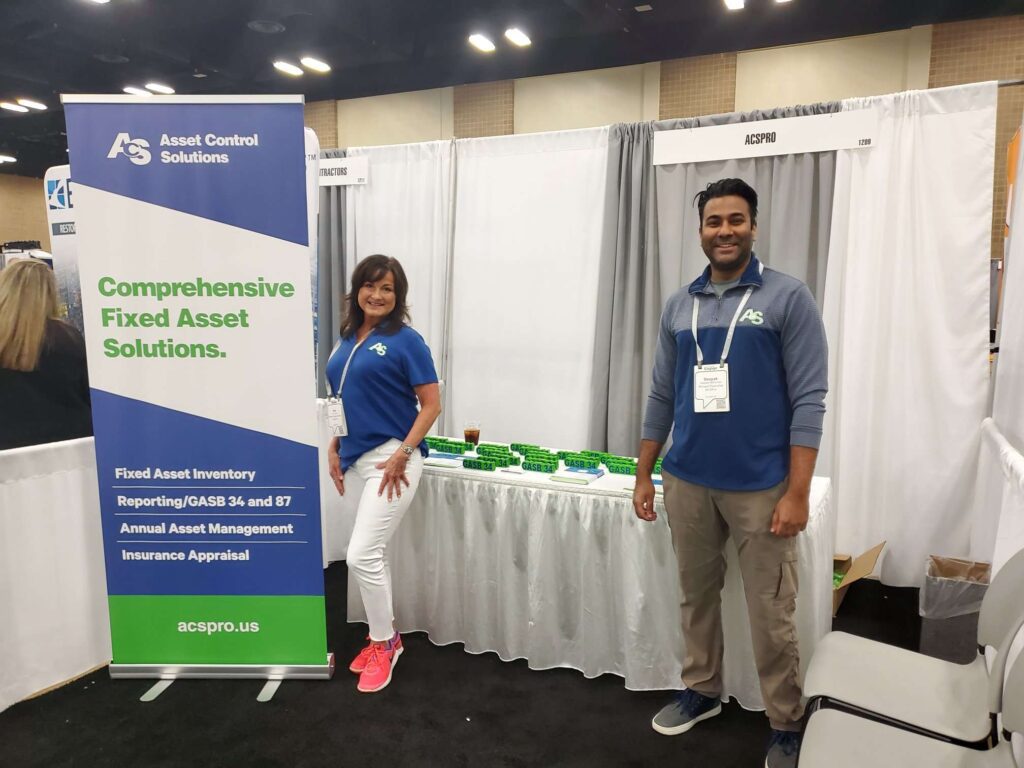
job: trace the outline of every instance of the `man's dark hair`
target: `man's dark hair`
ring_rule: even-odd
[[[395,307],[380,325],[378,330],[387,335],[396,332],[410,319],[407,302],[408,283],[405,273],[397,259],[378,254],[367,257],[357,264],[352,276],[350,293],[345,296],[343,302],[343,317],[340,336],[347,338],[355,334],[362,325],[365,316],[358,304],[358,293],[363,284],[376,282],[381,279],[390,271],[393,275],[395,294]]]
[[[710,199],[728,196],[738,196],[744,199],[749,204],[751,223],[756,225],[758,196],[755,190],[740,178],[725,178],[708,184],[706,188],[697,194],[694,199],[698,207],[700,222],[702,226],[705,206]]]

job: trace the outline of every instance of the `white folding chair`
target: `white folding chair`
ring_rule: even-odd
[[[869,713],[875,719],[940,740],[984,749],[997,743],[996,716],[1001,710],[1003,676],[1010,642],[1024,623],[1024,550],[1009,560],[992,580],[982,604],[978,626],[979,655],[969,664],[955,664],[842,632],[831,632],[818,644],[805,676],[804,693],[808,700],[808,712],[835,707],[853,713]],[[984,649],[990,646],[996,649],[991,676],[986,666]]]
[[[1014,758],[1009,732],[1024,733],[1024,653],[1014,664],[1008,677],[1004,693],[1003,725],[1007,740],[997,742],[992,749],[978,749],[942,741],[913,732],[892,727],[864,716],[835,709],[822,709],[813,713],[807,721],[797,768],[981,768],[1020,768]]]

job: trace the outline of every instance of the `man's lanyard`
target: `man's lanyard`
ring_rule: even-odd
[[[749,286],[741,300],[733,316],[722,351],[720,363],[725,364],[729,353],[736,325],[741,314],[753,291],[753,286]],[[704,363],[703,353],[697,338],[697,325],[699,309],[699,294],[694,294],[692,316],[691,329],[696,349],[697,366],[702,367]]]

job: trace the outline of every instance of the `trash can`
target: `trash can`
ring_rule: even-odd
[[[922,653],[952,662],[969,663],[977,654],[977,628],[978,614],[988,586],[991,568],[989,563],[930,555],[927,562],[924,584],[920,592],[920,615],[922,619],[920,649]]]

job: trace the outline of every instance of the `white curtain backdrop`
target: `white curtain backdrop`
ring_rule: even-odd
[[[857,554],[884,539],[889,547],[880,572],[883,582],[894,585],[921,585],[927,554],[967,556],[971,529],[970,514],[981,420],[985,417],[988,386],[989,268],[994,164],[996,83],[981,84],[844,101],[843,109],[875,108],[879,113],[878,135],[872,149],[839,151],[824,311],[830,349],[830,390],[820,473],[832,475],[838,517],[837,550]]]
[[[354,265],[366,256],[382,253],[400,260],[409,281],[409,302],[413,326],[425,339],[432,352],[439,376],[444,377],[443,360],[444,327],[449,268],[452,192],[452,141],[439,141],[404,145],[348,148],[347,157],[367,156],[369,164],[368,184],[347,186],[346,215],[346,264],[345,287],[347,292]]]
[[[990,500],[997,515],[998,525],[994,546],[990,554],[994,572],[998,571],[1005,562],[1024,547],[1024,455],[1011,445],[992,419],[986,419],[983,425],[982,453],[985,463],[996,468],[994,483],[989,487],[992,493]]]
[[[999,331],[1000,350],[995,367],[993,418],[986,420],[979,464],[979,477],[974,509],[975,523],[972,539],[972,558],[990,560],[996,569],[1024,546],[1024,409],[1024,196],[1020,192],[1024,169],[1024,155],[1020,155],[1017,165],[1017,185],[1009,214],[1010,236],[1006,250],[1003,297]]]
[[[1000,352],[997,359],[994,393],[993,416],[1000,430],[1018,451],[1024,451],[1024,174],[1024,151],[1018,158],[1014,194],[1010,216],[1010,236],[1004,263],[1005,271],[999,334]]]
[[[588,448],[600,250],[603,235],[609,128],[457,141],[457,180],[449,372],[449,430],[460,434],[465,419],[482,421],[481,438],[509,442],[519,440],[574,449]]]

